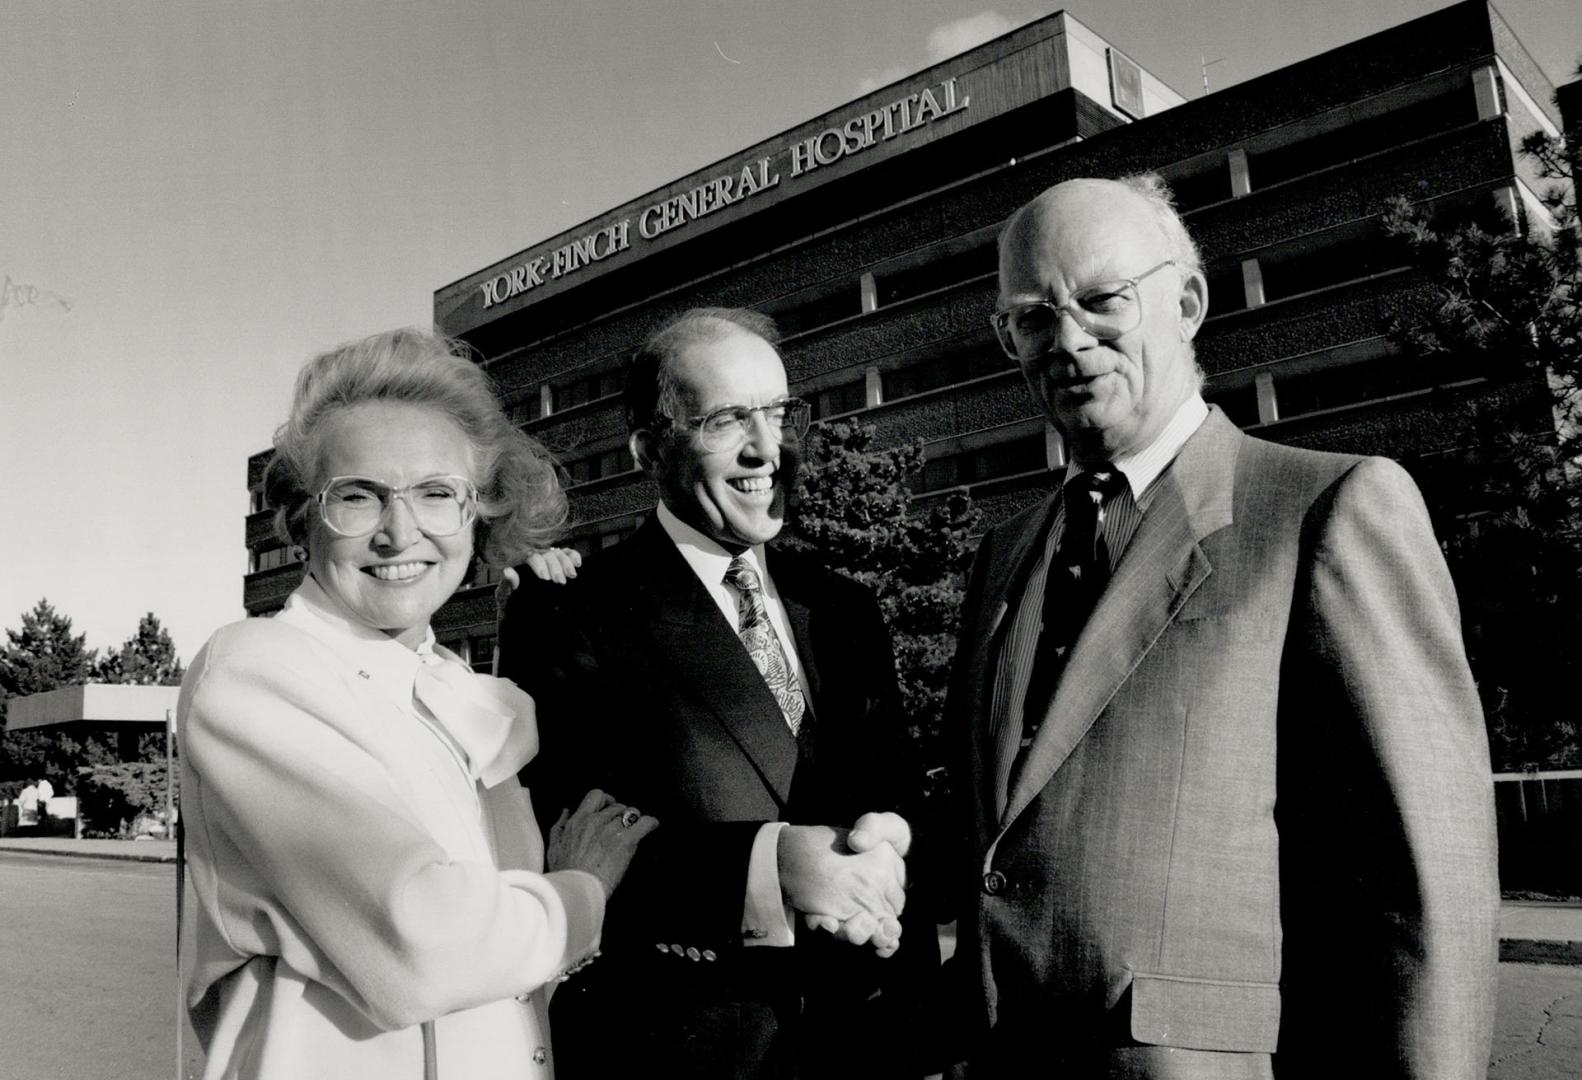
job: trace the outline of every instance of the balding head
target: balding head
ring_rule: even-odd
[[[1037,326],[1040,310],[1017,307],[1044,301],[1058,306],[1062,312],[1036,333],[1016,339],[1017,358],[1032,391],[1080,461],[1111,460],[1143,451],[1200,384],[1191,344],[1206,311],[1207,292],[1195,247],[1169,204],[1168,192],[1156,177],[1121,181],[1081,178],[1049,188],[1013,215],[1002,235],[1000,247],[1000,299],[1002,311],[1030,312],[1035,318],[1016,318],[1017,326]],[[1107,336],[1106,323],[1122,327],[1117,336]],[[1115,323],[1113,312],[1131,312]]]

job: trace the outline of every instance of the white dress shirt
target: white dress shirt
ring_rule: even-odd
[[[743,944],[750,946],[787,946],[795,944],[791,908],[785,904],[778,879],[778,839],[785,822],[767,822],[759,829],[750,857],[742,923]],[[658,522],[717,606],[734,633],[740,633],[739,606],[740,591],[723,579],[734,556],[712,538],[682,521],[661,501],[656,512]],[[741,553],[757,572],[762,583],[766,610],[772,627],[803,690],[806,709],[811,714],[812,704],[806,693],[807,680],[780,596],[767,569],[764,545],[755,545]]]

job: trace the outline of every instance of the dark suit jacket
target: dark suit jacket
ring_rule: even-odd
[[[908,918],[901,950],[888,960],[802,928],[794,948],[744,947],[740,931],[749,855],[759,826],[768,821],[848,826],[866,810],[900,809],[921,778],[912,774],[888,636],[870,591],[790,553],[773,551],[767,564],[789,616],[813,711],[812,748],[802,751],[743,645],[656,520],[650,519],[627,541],[588,560],[575,580],[562,588],[533,580],[513,596],[501,628],[501,669],[537,700],[542,748],[525,776],[541,819],[549,821],[594,785],[660,819],[608,909],[602,959],[559,989],[552,1003],[554,1047],[562,1080],[592,1075],[785,1076],[885,1075],[889,1056],[914,1047],[906,1041],[932,986],[923,986],[938,957],[932,922]]]
[[[1394,463],[1285,448],[1242,435],[1215,409],[1172,464],[1078,643],[1006,805],[997,807],[988,714],[998,651],[1033,562],[1051,504],[1034,508],[985,536],[971,579],[948,709],[972,854],[960,953],[969,966],[990,1075],[1031,1054],[1089,1058],[1069,1076],[1104,1075],[1116,1047],[1168,1047],[1197,1052],[1273,1052],[1276,1075],[1482,1078],[1492,1028],[1497,914],[1492,798],[1485,728],[1463,652],[1454,592],[1416,487]],[[1135,1054],[1146,1076],[1244,1075],[1199,1053]]]

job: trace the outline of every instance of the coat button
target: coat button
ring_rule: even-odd
[[[535,1064],[540,1065],[546,1064],[548,1057],[548,1053],[546,1047],[542,1046],[536,1046],[532,1054],[532,1059]]]
[[[991,896],[997,895],[1006,889],[1007,883],[1007,878],[1001,871],[993,870],[984,875],[982,886],[984,892]]]

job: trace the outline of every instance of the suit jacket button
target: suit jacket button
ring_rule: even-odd
[[[540,1065],[544,1065],[548,1059],[547,1049],[543,1046],[536,1046],[532,1054],[532,1059],[535,1064]]]
[[[680,944],[672,943],[669,947],[672,954],[678,957],[683,957],[685,954],[685,950]]]
[[[982,886],[984,892],[991,896],[997,895],[1005,890],[1008,883],[1005,875],[1001,871],[993,870],[984,875]]]
[[[691,960],[696,962],[701,960],[701,952],[695,947],[687,947],[685,951],[686,956]]]
[[[718,955],[711,949],[703,949],[701,952],[702,959],[706,961],[715,961]]]

